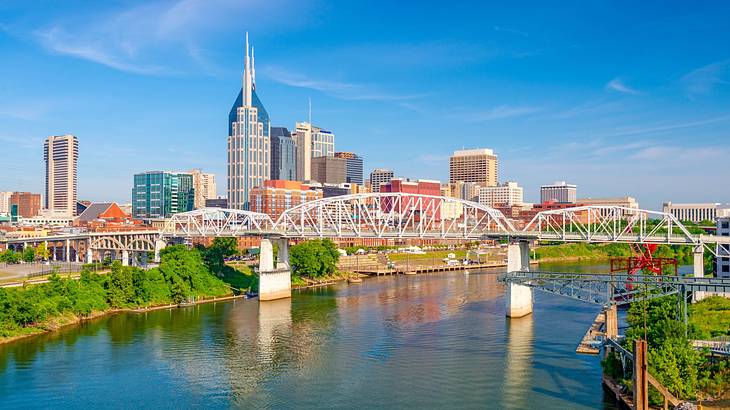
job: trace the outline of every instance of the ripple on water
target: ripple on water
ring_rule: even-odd
[[[535,314],[519,320],[507,320],[504,315],[503,288],[492,274],[464,274],[458,273],[374,278],[357,285],[340,284],[329,287],[295,292],[292,299],[260,304],[254,300],[221,303],[135,315],[118,315],[0,348],[0,393],[3,408],[167,408],[172,407],[245,408],[534,408],[536,404],[545,409],[597,408],[602,406],[598,360],[574,355],[574,346],[595,314],[595,308],[568,300],[537,294]]]

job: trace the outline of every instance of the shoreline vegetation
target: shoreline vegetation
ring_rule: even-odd
[[[109,273],[103,275],[92,272],[89,267],[83,269],[78,279],[62,278],[57,275],[51,275],[47,283],[37,284],[14,288],[0,288],[0,345],[30,336],[50,332],[60,328],[109,314],[124,312],[142,312],[179,306],[230,299],[256,284],[256,277],[248,270],[244,272],[225,265],[220,244],[215,243],[209,248],[200,247],[193,249],[180,245],[167,247],[161,253],[160,266],[147,270],[129,266],[122,266],[118,261],[111,264]]]

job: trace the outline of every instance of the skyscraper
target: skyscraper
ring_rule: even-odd
[[[44,157],[46,168],[45,195],[44,208],[69,216],[74,216],[77,199],[77,177],[78,143],[77,138],[72,135],[64,135],[60,136],[49,136],[44,143]]]
[[[476,183],[482,187],[496,186],[498,179],[498,161],[497,157],[491,149],[456,150],[450,158],[450,182],[453,183],[459,181]]]
[[[228,124],[229,128],[227,156],[227,189],[229,206],[234,209],[248,209],[249,194],[252,188],[263,184],[264,180],[270,179],[270,119],[256,92],[255,73],[253,47],[249,59],[249,49],[248,34],[246,34],[246,52],[242,88],[229,114]]]
[[[380,189],[381,184],[390,182],[394,177],[394,173],[392,170],[382,169],[376,169],[371,172],[370,176],[371,190],[373,192],[381,192]]]
[[[270,180],[296,180],[297,176],[296,172],[297,148],[288,129],[284,127],[271,127],[271,171]]]
[[[162,171],[150,171],[134,175],[134,185],[132,189],[132,211],[134,219],[145,219],[168,218],[174,214],[193,210],[194,200],[193,174]]]
[[[202,172],[200,169],[194,169],[187,172],[192,175],[194,194],[194,208],[197,209],[206,207],[206,200],[211,199],[215,199],[217,195],[217,186],[215,176],[215,174]]]
[[[291,135],[297,147],[297,179],[301,181],[307,181],[312,179],[311,170],[312,162],[312,158],[327,156],[333,156],[335,149],[335,136],[332,132],[313,125],[307,122],[297,122],[295,132]]]
[[[363,177],[363,158],[351,152],[336,152],[333,156],[346,159],[346,182],[354,184],[363,185],[364,180]]]
[[[320,183],[337,184],[347,183],[347,160],[343,158],[339,158],[330,156],[321,156],[312,159],[311,179]]]
[[[569,184],[564,181],[558,181],[551,185],[543,185],[540,189],[541,203],[551,202],[564,203],[576,203],[577,197],[577,185]]]

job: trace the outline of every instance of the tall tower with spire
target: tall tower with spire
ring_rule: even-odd
[[[227,189],[229,208],[245,210],[249,209],[249,194],[252,188],[262,185],[264,180],[270,179],[270,120],[267,112],[257,95],[256,88],[253,46],[249,57],[249,44],[248,33],[246,33],[246,49],[242,87],[234,104],[230,111],[228,123],[229,127],[227,143]]]

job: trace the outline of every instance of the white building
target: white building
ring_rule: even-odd
[[[301,181],[307,181],[311,180],[312,158],[328,156],[334,156],[335,150],[335,136],[332,132],[313,125],[307,122],[297,122],[295,130],[292,134],[292,138],[297,148],[297,179]]]
[[[381,184],[390,182],[394,177],[394,173],[392,170],[382,169],[376,169],[371,172],[370,177],[371,191],[375,193],[380,192],[380,186]]]
[[[639,204],[634,197],[627,196],[625,197],[603,198],[582,198],[577,200],[578,204],[590,206],[594,205],[603,206],[615,206],[633,209],[639,209]]]
[[[715,222],[717,217],[730,216],[730,206],[717,203],[691,203],[677,204],[670,202],[663,203],[663,212],[671,214],[681,221],[690,221],[696,223],[704,221],[710,221]]]
[[[197,209],[205,207],[206,200],[211,199],[215,199],[217,196],[217,187],[215,174],[202,172],[200,169],[195,169],[188,171],[192,176],[193,180],[194,198],[194,208]]]
[[[516,182],[505,182],[504,184],[492,187],[482,187],[479,191],[478,202],[483,205],[493,207],[496,205],[505,205],[510,206],[515,205],[519,205],[523,203],[523,188],[519,186]]]
[[[0,214],[9,214],[10,212],[10,198],[13,192],[9,191],[0,191]]]
[[[577,197],[577,185],[569,184],[564,181],[558,181],[551,185],[543,185],[540,189],[540,197],[542,203],[550,202],[565,203],[576,203]]]
[[[72,135],[63,135],[61,136],[49,136],[44,143],[44,159],[46,164],[44,208],[48,210],[60,212],[70,217],[74,216],[76,210],[77,194],[78,139]]]
[[[719,257],[716,259],[717,263],[717,276],[719,277],[730,278],[730,258],[723,258]],[[717,235],[722,236],[730,236],[730,216],[717,217]],[[726,244],[722,244],[717,247],[723,247],[723,249],[717,249],[715,253],[722,255],[730,253],[730,245]]]
[[[255,79],[255,70],[253,48],[249,59],[249,51],[248,34],[246,34],[246,54],[244,71],[241,90],[229,114],[229,133],[227,141],[227,192],[230,207],[234,209],[249,209],[249,194],[252,188],[263,185],[263,181],[270,179],[270,119],[266,110],[257,94]]]

